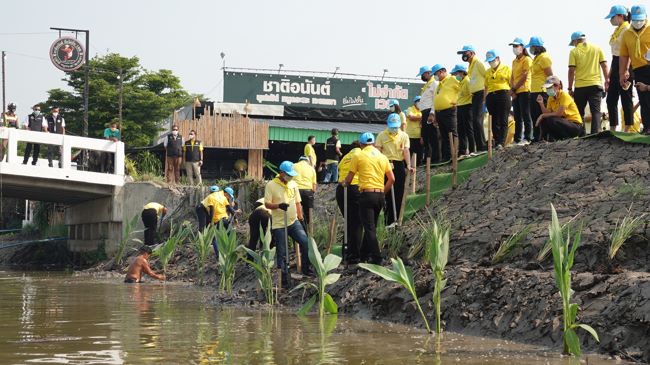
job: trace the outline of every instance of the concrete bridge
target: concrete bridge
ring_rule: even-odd
[[[101,243],[118,242],[120,238],[123,215],[122,209],[124,178],[124,144],[101,139],[89,138],[0,127],[0,139],[8,139],[7,161],[0,162],[0,187],[3,196],[33,200],[63,203],[67,205],[65,223],[68,227],[70,249],[74,251],[95,250]],[[104,173],[85,171],[79,169],[70,162],[73,151],[82,149],[109,153],[114,156],[114,173]],[[54,162],[54,167],[48,167],[47,159],[39,159],[38,165],[32,165],[31,156],[28,164],[22,165],[23,156],[18,155],[18,142],[41,144],[41,154],[46,153],[49,146],[60,148],[61,168],[58,167],[58,161]]]

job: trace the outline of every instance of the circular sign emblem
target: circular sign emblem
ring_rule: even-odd
[[[53,43],[50,49],[50,58],[53,64],[59,69],[66,72],[70,72],[79,69],[83,64],[85,60],[85,51],[81,43],[77,39],[70,37],[61,37]]]

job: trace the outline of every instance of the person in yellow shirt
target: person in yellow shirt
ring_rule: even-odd
[[[508,127],[508,119],[511,106],[510,87],[511,71],[509,66],[502,64],[499,55],[493,48],[486,53],[486,61],[491,66],[486,73],[485,80],[485,84],[486,104],[488,111],[492,118],[492,129],[493,137],[497,151],[504,148]]]
[[[601,106],[603,94],[608,87],[609,82],[608,77],[609,73],[607,63],[603,52],[601,48],[591,43],[587,43],[585,34],[579,30],[571,34],[570,45],[575,47],[571,50],[569,58],[568,87],[569,93],[574,99],[582,118],[584,119],[586,105],[589,104],[591,115],[591,135],[600,132],[601,128]],[[601,79],[600,71],[602,71],[603,78]],[[573,89],[575,79],[575,90]]]
[[[310,165],[308,156],[301,156],[298,162],[293,165],[294,170],[299,174],[293,179],[298,187],[301,199],[301,205],[305,224],[310,224],[310,209],[314,209],[314,197],[317,187],[317,178],[315,169]]]
[[[387,226],[397,221],[404,193],[404,188],[407,176],[406,171],[414,172],[414,168],[410,166],[410,141],[408,135],[400,129],[401,124],[401,120],[396,113],[391,113],[387,119],[387,129],[383,131],[377,136],[376,145],[377,149],[385,155],[391,163],[393,172],[395,177],[395,181],[390,191],[386,191],[386,206],[385,223]]]
[[[411,153],[416,155],[416,166],[422,163],[424,158],[423,151],[423,141],[421,133],[421,125],[422,113],[419,107],[421,96],[416,96],[413,101],[413,105],[408,108],[406,112],[407,125],[405,131],[409,137],[411,149]]]
[[[395,99],[390,99],[388,104],[389,108],[389,113],[395,113],[399,115],[400,116],[401,124],[400,129],[405,132],[406,126],[406,118],[405,114],[402,110],[399,103],[399,100]]]
[[[212,218],[214,215],[214,206],[211,202],[210,199],[216,192],[221,191],[219,187],[215,185],[209,187],[210,194],[195,207],[195,212],[197,216],[198,226],[199,232],[204,231],[205,227],[212,223]]]
[[[452,133],[452,138],[458,136],[457,129],[457,105],[460,88],[460,84],[458,80],[448,74],[446,68],[439,64],[433,66],[434,76],[438,81],[438,86],[436,90],[436,96],[434,105],[435,113],[435,124],[439,129],[441,144],[441,151],[442,161],[448,161],[452,158],[451,153],[452,140],[450,140],[449,133]]]
[[[650,115],[650,90],[645,86],[650,85],[650,65],[648,64],[650,59],[650,33],[647,26],[647,15],[645,6],[641,5],[636,5],[631,8],[630,14],[631,24],[631,28],[623,33],[622,40],[620,47],[619,66],[619,83],[623,89],[629,88],[630,75],[627,67],[631,64],[633,70],[635,85],[637,89],[641,111],[641,118],[643,122],[643,134],[650,134]]]
[[[459,82],[459,89],[457,111],[457,124],[459,139],[459,154],[464,155],[469,154],[471,155],[476,153],[477,149],[475,141],[475,136],[473,128],[472,115],[472,95],[469,88],[469,78],[467,73],[467,69],[463,64],[458,64],[452,69],[451,73]]]
[[[630,14],[627,8],[621,5],[615,5],[611,7],[609,14],[604,18],[609,20],[611,25],[616,28],[610,38],[609,45],[610,43],[612,57],[606,101],[608,111],[610,130],[615,130],[618,125],[619,120],[618,115],[618,102],[620,97],[624,118],[625,127],[624,131],[628,131],[634,124],[632,117],[633,101],[632,88],[623,89],[619,81],[619,63],[620,49],[624,32],[630,28],[629,19]]]
[[[309,137],[308,135],[307,143],[304,148],[304,152],[303,155],[309,157],[309,160],[311,164],[314,168],[317,166],[317,157],[316,152],[313,146],[316,144],[316,140],[315,136],[311,135]]]
[[[545,107],[543,103],[543,99],[540,95],[536,100],[543,112],[536,121],[535,126],[540,128],[542,140],[553,141],[577,137],[584,134],[583,122],[577,107],[572,97],[567,93],[562,90],[562,81],[556,76],[551,76],[547,78],[544,86],[549,97]]]
[[[531,72],[532,60],[527,51],[521,38],[516,38],[509,44],[512,48],[515,58],[512,62],[512,73],[510,83],[511,88],[510,93],[512,101],[515,126],[514,143],[521,145],[527,145],[533,140],[532,121],[530,110]]]
[[[142,222],[145,228],[144,233],[144,245],[150,246],[155,245],[155,240],[156,232],[158,228],[158,220],[163,218],[168,212],[167,208],[161,204],[154,202],[150,202],[144,206],[141,215]]]
[[[338,207],[341,213],[347,220],[346,225],[348,241],[344,242],[342,252],[344,261],[348,264],[358,264],[360,257],[361,238],[363,230],[359,213],[359,199],[360,195],[357,174],[352,180],[349,186],[344,185],[345,179],[349,172],[352,159],[356,154],[362,152],[358,141],[352,143],[352,150],[341,159],[339,166],[339,175],[338,184],[336,190],[336,199]],[[345,189],[347,189],[347,218],[345,210]],[[421,120],[418,119],[418,125]]]
[[[297,185],[292,179],[298,175],[290,161],[283,161],[279,167],[280,173],[272,180],[265,185],[264,204],[267,209],[271,210],[272,221],[271,226],[272,237],[276,243],[276,262],[281,271],[281,284],[285,289],[290,285],[289,280],[288,249],[285,241],[290,237],[299,244],[303,275],[313,276],[308,255],[308,237],[302,224],[303,216],[300,194]]]
[[[421,135],[425,157],[435,160],[439,159],[439,153],[437,145],[437,130],[433,125],[433,107],[435,96],[435,91],[437,84],[433,76],[431,67],[427,66],[421,66],[418,75],[425,84],[421,87],[420,95],[419,108],[422,114],[421,125]]]
[[[472,105],[471,112],[474,140],[478,151],[487,151],[486,139],[484,130],[485,88],[484,84],[486,71],[485,65],[476,57],[476,49],[471,45],[465,45],[457,54],[461,55],[462,61],[469,64],[467,69],[469,80],[469,87],[472,98]]]
[[[375,137],[371,132],[362,133],[359,139],[362,151],[353,156],[348,174],[344,182],[345,186],[350,186],[358,174],[360,196],[359,201],[359,212],[364,232],[360,252],[360,261],[381,264],[381,256],[376,235],[376,227],[379,215],[384,205],[384,193],[390,190],[395,180],[390,163],[387,157],[374,147]]]
[[[531,85],[530,104],[531,120],[537,120],[542,112],[536,100],[540,95],[546,104],[548,96],[543,87],[546,78],[553,75],[552,66],[552,61],[547,52],[542,38],[537,36],[532,36],[526,48],[530,49],[530,53],[535,56],[531,68]],[[540,141],[540,132],[539,128],[534,128],[533,133],[533,141]]]

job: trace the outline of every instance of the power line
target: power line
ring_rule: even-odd
[[[7,33],[0,33],[0,36],[4,36],[23,35],[38,35],[53,34],[57,32],[9,32]]]

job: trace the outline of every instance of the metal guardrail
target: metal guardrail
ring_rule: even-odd
[[[29,244],[42,243],[54,242],[65,241],[69,239],[66,237],[52,237],[54,238],[49,238],[37,240],[25,241],[10,243],[11,244],[0,245],[0,250],[3,249]]]

